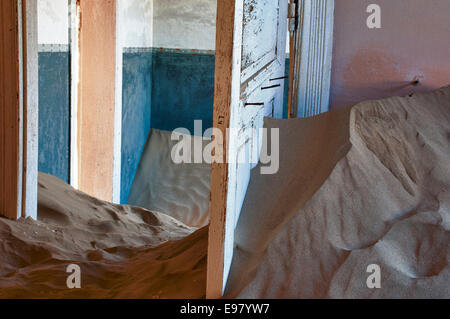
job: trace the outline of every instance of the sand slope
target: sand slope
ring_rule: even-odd
[[[450,86],[432,93],[362,103],[356,106],[308,119],[278,120],[266,119],[266,127],[280,127],[280,171],[275,175],[260,175],[259,167],[253,170],[250,185],[236,232],[236,249],[226,293],[228,297],[255,298],[450,298]],[[180,168],[168,163],[168,133],[157,133],[155,148],[148,144],[135,182],[132,199],[143,205],[156,205],[181,221],[167,215],[135,207],[115,205],[95,199],[75,190],[56,178],[43,174],[39,175],[39,221],[24,220],[12,221],[0,218],[0,298],[201,298],[205,296],[206,277],[207,227],[196,229],[208,221],[207,211],[209,168]],[[66,289],[66,266],[73,263],[80,265],[82,270],[82,290]],[[370,263],[381,266],[381,289],[367,289],[367,267]]]
[[[417,298],[450,297],[450,105],[450,86],[433,93],[361,103],[351,110],[348,123],[344,121],[346,110],[326,114],[313,119],[296,119],[291,121],[267,120],[267,127],[280,127],[282,158],[278,176],[263,176],[253,172],[250,188],[236,232],[235,256],[226,294],[231,297],[258,298]],[[366,282],[369,275],[366,271],[369,264],[378,264],[381,268],[381,289],[368,289]],[[346,147],[350,150],[337,164],[328,178],[324,178]]]
[[[141,159],[130,194],[128,203],[139,207],[143,207],[153,211],[161,211],[175,218],[192,227],[203,227],[209,223],[209,215],[208,211],[209,205],[210,181],[210,165],[203,163],[194,163],[194,143],[198,143],[202,148],[210,141],[201,137],[187,136],[191,141],[190,156],[192,163],[175,164],[172,160],[171,153],[179,142],[171,139],[172,132],[152,129]]]
[[[182,298],[186,297],[199,298],[205,296],[207,228],[202,229],[192,235],[195,229],[187,226],[169,216],[134,207],[115,205],[98,200],[75,190],[58,179],[49,175],[39,174],[39,196],[38,221],[27,220],[11,221],[0,218],[0,298]],[[66,284],[67,277],[66,268],[71,263],[80,265],[82,273],[82,290],[68,290]]]

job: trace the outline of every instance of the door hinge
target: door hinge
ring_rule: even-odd
[[[296,2],[290,2],[288,6],[288,26],[291,38],[294,34],[294,33],[297,29],[297,6]]]

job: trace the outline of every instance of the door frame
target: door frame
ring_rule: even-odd
[[[0,60],[3,60],[2,64],[6,66],[5,70],[1,70],[0,77],[5,77],[1,82],[1,90],[5,93],[0,102],[3,110],[1,116],[5,119],[0,124],[0,136],[5,136],[0,142],[0,215],[11,219],[26,218],[37,218],[38,137],[38,50],[37,27],[37,1],[29,0],[3,0],[0,5],[3,23],[0,31],[3,45],[0,49]]]
[[[290,0],[290,16],[293,20],[290,24],[291,28],[290,43],[289,94],[288,103],[288,118],[305,117],[314,116],[329,111],[333,42],[334,16],[335,0]]]
[[[69,177],[70,184],[73,188],[78,189],[78,120],[78,111],[79,91],[80,79],[79,81],[80,63],[80,49],[79,45],[80,27],[80,0],[69,0],[69,32],[70,70],[70,147],[69,152],[70,156]]]
[[[242,0],[218,0],[217,7],[215,70],[213,127],[222,133],[223,140],[218,142],[216,150],[222,150],[221,154],[214,154],[214,156],[222,159],[221,163],[215,162],[211,163],[211,172],[210,219],[208,245],[207,268],[207,278],[206,297],[213,299],[222,297],[223,289],[225,231],[224,225],[226,218],[228,183],[228,173],[227,154],[229,143],[229,137],[226,130],[230,125],[230,106],[232,99],[232,95],[240,95],[240,77],[233,70],[233,65],[236,61],[240,66],[240,58],[234,57],[233,52],[234,45],[240,45],[233,40],[239,38],[239,27],[234,24],[236,13],[236,1],[242,2]]]
[[[71,19],[71,44],[74,51],[72,57],[72,82],[71,131],[71,183],[78,189],[100,199],[115,203],[120,203],[121,181],[121,153],[122,109],[122,45],[119,32],[120,0],[71,0],[72,8],[77,8]]]
[[[249,74],[246,70],[242,70],[243,39],[244,23],[235,23],[244,19],[244,0],[218,0],[217,7],[215,75],[213,128],[220,131],[222,138],[215,142],[216,149],[220,154],[213,154],[215,160],[211,165],[210,223],[209,231],[206,298],[218,298],[222,297],[233,257],[234,231],[239,216],[243,191],[249,179],[250,165],[257,162],[259,155],[261,139],[257,132],[254,136],[251,128],[259,128],[263,123],[263,117],[267,104],[277,100],[279,107],[278,113],[282,114],[282,108],[283,82],[277,82],[284,79],[285,54],[287,1],[281,0],[279,4],[278,26],[276,53],[267,59],[265,55],[252,63],[260,67],[252,67],[253,74]],[[251,159],[248,167],[244,167],[242,173],[238,172],[240,168],[234,161],[240,153],[246,147],[250,149]],[[229,128],[240,128],[239,132],[233,132],[238,135],[230,136]],[[283,74],[273,74],[279,71]]]

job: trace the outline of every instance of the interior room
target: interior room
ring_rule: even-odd
[[[450,73],[450,0],[387,0],[217,0],[1,0],[0,13],[0,299],[100,299],[323,299],[450,298]]]

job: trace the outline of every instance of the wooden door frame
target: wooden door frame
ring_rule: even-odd
[[[79,45],[80,27],[80,0],[69,0],[69,36],[70,58],[70,139],[70,152],[69,179],[70,185],[76,189],[78,189],[78,155],[78,114],[79,92],[80,82],[79,78],[80,72],[80,49]]]
[[[213,162],[211,165],[211,176],[210,217],[207,265],[207,277],[206,298],[214,299],[222,297],[223,287],[224,259],[225,230],[224,223],[226,218],[228,183],[228,173],[227,154],[229,143],[229,137],[227,134],[227,129],[230,125],[230,106],[232,99],[232,95],[236,94],[236,90],[233,86],[233,66],[234,58],[229,57],[233,57],[234,39],[239,37],[235,35],[236,31],[235,25],[236,5],[236,1],[242,0],[218,0],[217,7],[215,70],[213,126],[221,131],[223,138],[223,144],[217,147],[224,153],[214,155],[223,159],[221,163]],[[240,78],[237,83],[240,87]],[[237,94],[241,94],[239,89]]]
[[[298,40],[298,32],[299,18],[303,15],[299,9],[298,11],[299,0],[289,0],[289,11],[288,16],[289,20],[288,26],[289,30],[289,73],[288,80],[289,78],[288,101],[288,106],[287,115],[288,119],[296,117],[296,109],[293,104],[297,97],[293,94],[294,90],[294,84],[296,80],[295,74],[296,54],[296,44]]]
[[[74,14],[72,21],[72,48],[79,51],[72,55],[72,88],[77,94],[72,94],[72,136],[71,147],[73,155],[71,157],[72,185],[92,196],[115,203],[120,203],[122,104],[122,48],[118,30],[118,20],[120,13],[119,0],[76,0],[75,6],[80,14]]]
[[[290,43],[289,93],[288,104],[288,118],[305,117],[314,116],[329,110],[332,55],[333,47],[334,12],[335,0],[290,0],[290,3],[296,6],[290,13],[295,21],[294,26],[295,30],[291,32]],[[298,110],[301,105],[301,111]]]
[[[253,74],[244,73],[242,68],[244,0],[218,0],[216,32],[216,52],[213,128],[220,131],[223,138],[222,145],[217,141],[215,150],[220,149],[221,154],[214,154],[214,158],[222,161],[218,163],[213,161],[211,171],[210,222],[209,231],[206,298],[222,298],[232,259],[234,240],[234,230],[239,216],[243,191],[239,191],[239,185],[246,188],[245,184],[249,179],[242,180],[243,175],[238,174],[238,168],[235,160],[242,148],[248,146],[255,157],[250,164],[259,158],[260,141],[259,136],[249,136],[250,132],[249,127],[257,128],[263,125],[262,113],[266,104],[276,100],[281,105],[278,113],[281,113],[283,84],[273,85],[275,80],[279,81],[284,78],[286,29],[285,20],[287,8],[287,2],[279,2],[278,20],[283,22],[277,24],[278,29],[275,58],[260,64],[261,58],[253,63],[261,66],[253,68]],[[246,102],[259,102],[264,105],[262,109],[247,107]],[[242,128],[236,136],[230,136],[229,128]],[[271,84],[276,91],[269,94],[267,90]],[[244,129],[240,120],[248,121]]]
[[[0,215],[12,219],[23,217],[37,219],[38,133],[38,58],[37,23],[37,1],[29,0],[2,0],[0,14],[3,21],[0,32],[2,43],[0,50],[0,60],[5,69],[0,70],[2,79],[0,83],[3,97],[0,101],[3,121],[0,122],[0,136],[4,137],[0,141]]]

